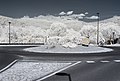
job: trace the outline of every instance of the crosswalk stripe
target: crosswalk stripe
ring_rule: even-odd
[[[116,62],[120,62],[120,60],[113,60]]]
[[[99,62],[106,63],[107,63],[111,61],[104,60]]]
[[[95,61],[85,61],[88,63],[95,63]]]

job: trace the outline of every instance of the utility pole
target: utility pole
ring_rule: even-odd
[[[10,26],[11,22],[7,22],[9,23],[9,45],[11,42],[10,31]]]
[[[97,14],[98,18],[97,19],[97,45],[99,45],[99,23],[100,17],[98,12]]]

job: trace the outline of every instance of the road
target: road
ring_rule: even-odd
[[[120,51],[120,47],[116,47],[118,48],[112,48],[116,51],[110,53],[104,53],[107,54],[107,55],[104,56],[103,55],[99,56],[101,55],[96,56],[98,55],[94,56],[95,55],[89,56],[90,55],[86,56],[86,59],[84,56],[84,59],[80,57],[79,56],[79,61],[81,61],[81,63],[64,71],[60,73],[67,73],[71,75],[72,81],[120,81],[120,54],[119,56]],[[68,77],[66,76],[59,76],[55,75],[53,76],[48,78],[42,81],[69,81]],[[108,54],[110,54],[109,56]]]
[[[120,47],[110,47],[115,50],[112,52],[105,53],[91,54],[54,54],[32,53],[26,52],[21,50],[29,47],[27,46],[22,46],[20,47],[0,47],[0,69],[4,68],[5,67],[10,63],[16,59],[25,59],[38,60],[47,61],[45,60],[58,61],[81,61],[81,63],[68,69],[62,72],[67,73],[69,73],[71,75],[72,81],[120,81],[120,63]],[[42,81],[69,81],[67,76],[59,76],[55,75],[53,76],[48,78]]]

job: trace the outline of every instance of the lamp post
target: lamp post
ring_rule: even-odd
[[[70,81],[72,81],[70,74],[66,73],[57,73],[54,75],[61,76],[68,76],[69,80]]]
[[[99,21],[100,17],[98,12],[97,14],[98,18],[97,19],[97,45],[99,45]]]
[[[115,32],[113,32],[113,45],[115,43],[114,40],[115,36]]]
[[[10,32],[10,26],[11,22],[7,22],[9,23],[9,45],[11,43]]]

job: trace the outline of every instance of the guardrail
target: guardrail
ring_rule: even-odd
[[[44,43],[0,43],[0,45],[44,45]]]

